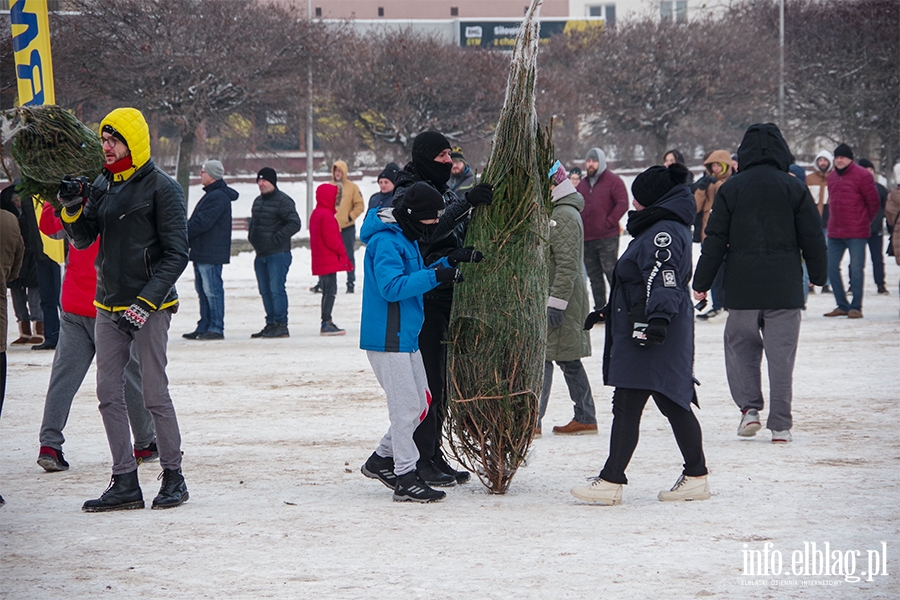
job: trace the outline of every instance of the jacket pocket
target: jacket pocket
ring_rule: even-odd
[[[151,257],[150,256],[149,249],[145,248],[143,251],[143,259],[144,261],[145,273],[148,279],[152,277],[153,273]]]
[[[119,216],[119,220],[123,220],[127,216],[133,213],[142,209],[150,207],[150,203],[146,203],[133,208],[127,211]]]

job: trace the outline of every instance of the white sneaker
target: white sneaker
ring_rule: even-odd
[[[576,486],[571,489],[571,494],[578,499],[584,501],[609,506],[620,505],[622,500],[622,484],[615,484],[597,477],[589,479],[591,485],[583,486]]]
[[[660,501],[667,502],[705,500],[711,497],[708,484],[707,476],[694,477],[688,476],[682,474],[670,491],[661,491],[658,496]]]
[[[743,437],[753,437],[761,428],[761,424],[758,411],[755,409],[748,409],[743,411],[743,415],[736,435]]]
[[[776,430],[772,430],[772,443],[787,443],[792,441],[792,436],[790,430],[784,430],[780,431]]]

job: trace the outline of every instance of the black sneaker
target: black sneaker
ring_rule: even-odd
[[[195,331],[188,333],[183,334],[182,336],[184,339],[193,340],[198,338],[202,333],[203,332],[196,331],[195,329]]]
[[[455,477],[436,468],[432,462],[427,460],[418,461],[416,469],[421,480],[430,486],[439,487],[452,487],[456,485],[456,481]]]
[[[397,478],[393,471],[394,467],[394,463],[393,458],[386,458],[379,456],[374,451],[361,468],[361,472],[364,476],[381,481],[385,486],[391,489],[395,489]]]
[[[197,336],[197,340],[203,341],[218,340],[224,340],[224,334],[216,332],[206,332]]]
[[[285,338],[290,337],[289,331],[286,323],[275,323],[272,327],[268,332],[263,332],[261,336],[263,338]]]
[[[426,484],[418,475],[416,471],[412,471],[399,477],[393,495],[393,500],[397,502],[409,501],[423,503],[428,503],[442,500],[447,496],[445,492],[433,489]]]
[[[322,286],[321,288],[320,284],[316,284],[316,285],[309,288],[310,293],[316,293],[320,294],[323,293]]]
[[[458,484],[463,484],[468,482],[471,476],[468,471],[458,470],[452,468],[440,452],[437,457],[432,460],[432,464],[440,471],[449,475],[453,476]]]
[[[159,455],[156,442],[154,441],[144,448],[134,448],[134,456],[138,465],[139,465],[145,462],[151,462],[159,459]]]
[[[162,481],[161,487],[158,495],[154,499],[151,506],[152,509],[164,509],[173,508],[181,505],[188,501],[189,496],[183,476],[180,469],[164,469],[157,479]]]
[[[123,510],[143,509],[145,506],[138,480],[138,473],[136,469],[131,472],[119,475],[113,475],[109,486],[100,498],[86,501],[81,509],[86,512],[103,512]]]
[[[347,284],[346,293],[349,294],[353,294],[355,290],[355,284],[349,283]]]
[[[37,462],[46,472],[52,472],[65,471],[69,469],[69,464],[64,460],[63,451],[41,445]]]
[[[269,324],[267,323],[263,329],[257,333],[251,334],[250,338],[259,338],[263,337],[266,333],[270,332],[275,326],[275,324]]]

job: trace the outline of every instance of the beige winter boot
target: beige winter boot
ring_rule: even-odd
[[[31,326],[30,321],[18,321],[19,337],[15,340],[10,343],[12,344],[26,344],[31,343]]]
[[[704,500],[711,498],[707,476],[694,477],[688,476],[682,474],[679,478],[674,486],[668,491],[661,491],[658,496],[659,500],[665,502]]]
[[[620,505],[622,501],[622,484],[612,483],[597,477],[590,480],[590,485],[576,486],[571,489],[571,494],[578,499],[584,501],[607,506]]]

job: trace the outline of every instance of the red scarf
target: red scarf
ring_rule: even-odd
[[[114,174],[118,174],[123,172],[129,169],[133,168],[133,164],[131,155],[130,154],[113,163],[105,165],[105,168],[109,171]]]

